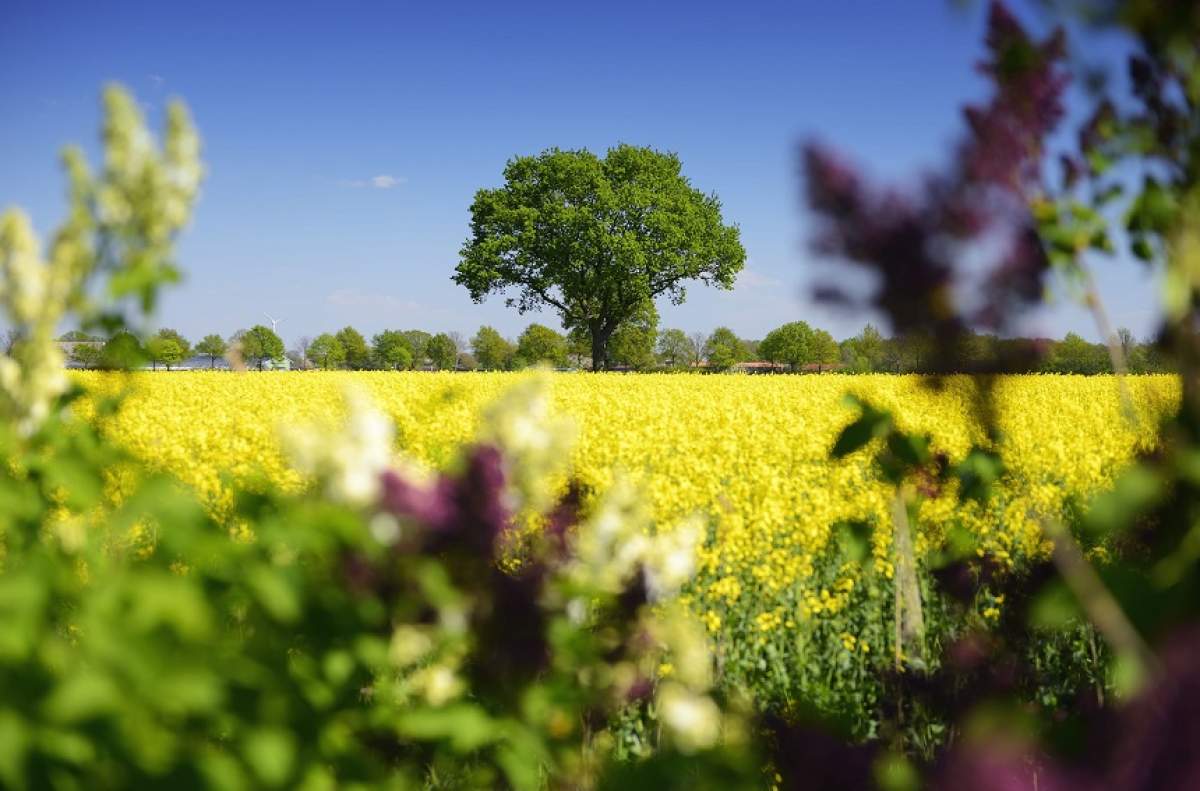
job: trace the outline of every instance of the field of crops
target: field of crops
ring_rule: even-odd
[[[560,374],[549,377],[553,408],[575,424],[572,473],[594,490],[603,490],[622,474],[640,483],[660,530],[701,514],[709,526],[709,540],[701,551],[699,575],[687,597],[716,639],[726,670],[768,695],[786,698],[816,682],[803,674],[844,672],[836,684],[854,684],[853,671],[886,650],[890,631],[886,618],[891,563],[888,530],[874,531],[872,564],[851,564],[830,546],[831,526],[851,520],[887,525],[890,490],[876,479],[865,450],[837,463],[829,460],[831,442],[856,413],[843,399],[850,392],[894,413],[902,429],[929,432],[935,448],[957,460],[982,436],[971,420],[972,382],[963,378],[934,393],[915,377],[834,375],[791,377]],[[225,479],[264,479],[287,488],[303,486],[303,479],[287,467],[278,438],[281,426],[332,425],[342,416],[344,387],[352,383],[364,389],[397,423],[397,452],[432,468],[451,463],[458,448],[475,434],[481,410],[521,374],[332,373],[286,374],[158,373],[118,377],[90,372],[75,376],[96,393],[130,388],[130,396],[107,430],[132,452],[192,485],[218,514],[229,504]],[[1130,378],[1136,421],[1123,414],[1113,377],[1020,376],[1001,380],[996,393],[1007,475],[989,504],[961,506],[951,490],[921,502],[916,525],[918,557],[950,529],[963,528],[979,538],[981,548],[1015,565],[1046,551],[1036,518],[1086,500],[1110,483],[1125,461],[1152,439],[1157,422],[1178,402],[1178,383],[1172,376]],[[981,617],[994,617],[1002,602],[983,602]]]

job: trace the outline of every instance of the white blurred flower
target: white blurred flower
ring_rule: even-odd
[[[317,479],[331,498],[353,505],[365,506],[377,502],[381,488],[381,474],[392,463],[394,427],[389,417],[374,406],[369,397],[356,388],[347,388],[344,395],[347,407],[347,419],[342,429],[326,433],[313,426],[286,426],[282,432],[283,443],[294,468]]]
[[[708,695],[695,693],[680,684],[665,682],[660,686],[658,694],[658,706],[659,716],[675,744],[682,752],[689,753],[713,747],[720,740],[721,714],[717,705]]]
[[[518,508],[528,507],[540,511],[548,507],[555,494],[551,480],[566,469],[575,432],[571,420],[552,415],[549,391],[551,380],[544,374],[533,374],[511,387],[484,412],[479,440],[497,445],[508,462]]]

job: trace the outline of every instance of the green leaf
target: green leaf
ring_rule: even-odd
[[[282,623],[293,623],[301,616],[302,604],[300,594],[290,582],[284,571],[268,567],[258,567],[248,574],[247,583],[259,602],[271,617]]]
[[[43,704],[44,710],[48,717],[59,722],[72,723],[90,719],[116,710],[121,703],[122,695],[110,677],[104,674],[91,670],[77,670],[56,687]]]
[[[288,731],[282,728],[262,728],[249,733],[242,741],[242,753],[247,763],[265,785],[273,787],[283,786],[292,773],[296,755],[296,747],[294,739]]]
[[[501,734],[497,725],[481,707],[467,703],[459,703],[437,708],[420,708],[403,713],[398,717],[397,730],[402,736],[424,741],[445,741],[458,753],[469,753],[499,739]]]
[[[26,788],[25,775],[25,763],[30,744],[30,733],[29,726],[16,711],[2,710],[0,714],[0,783],[9,788]]]
[[[1029,609],[1029,623],[1032,628],[1047,630],[1061,630],[1078,623],[1082,617],[1074,597],[1060,580],[1047,585],[1034,599]]]
[[[888,413],[876,410],[869,405],[851,397],[847,399],[850,403],[859,405],[862,412],[861,416],[842,430],[834,444],[830,454],[834,458],[841,458],[860,449],[877,437],[881,436],[890,426],[891,418]]]
[[[1143,465],[1135,465],[1124,472],[1118,479],[1113,489],[1098,496],[1093,500],[1084,520],[1085,527],[1092,533],[1108,535],[1126,529],[1139,514],[1154,504],[1162,494],[1164,485],[1160,477]]]

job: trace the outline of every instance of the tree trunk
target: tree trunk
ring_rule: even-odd
[[[592,371],[608,370],[607,346],[613,330],[606,325],[593,324],[590,328],[592,343]]]

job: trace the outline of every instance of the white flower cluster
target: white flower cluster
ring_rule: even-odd
[[[69,149],[64,157],[71,187],[68,219],[55,235],[46,261],[27,215],[15,208],[0,215],[0,309],[19,340],[8,355],[0,358],[0,414],[11,420],[21,434],[30,435],[48,416],[51,403],[67,386],[62,356],[53,334],[72,311],[85,320],[98,308],[89,301],[100,293],[116,302],[135,293],[143,310],[151,308],[159,285],[177,277],[169,262],[174,234],[187,223],[203,175],[198,138],[181,104],[170,106],[165,145],[160,153],[133,99],[118,87],[109,87],[105,93],[105,169],[102,179],[93,179],[78,149]],[[105,289],[91,289],[89,280],[99,271],[110,276]]]
[[[642,492],[625,477],[618,477],[611,488],[602,496],[590,518],[583,523],[574,537],[574,551],[571,572],[578,582],[602,591],[617,592],[626,584],[639,567],[643,570],[651,601],[664,601],[674,596],[694,573],[697,550],[703,538],[703,525],[698,519],[688,520],[672,529],[651,533],[652,521],[650,508]]]
[[[542,512],[549,506],[556,493],[552,484],[553,478],[565,470],[574,440],[575,430],[570,420],[554,416],[551,410],[549,377],[543,373],[534,373],[510,388],[485,411],[479,437],[480,441],[494,443],[503,453],[507,462],[516,507]]]
[[[285,426],[282,431],[282,442],[291,462],[297,471],[315,478],[332,499],[357,506],[368,506],[377,502],[381,491],[381,475],[394,461],[393,443],[395,432],[391,419],[374,405],[369,396],[357,388],[349,387],[343,392],[348,413],[344,425],[331,433],[312,426]],[[386,532],[386,526],[380,526],[376,534]]]

